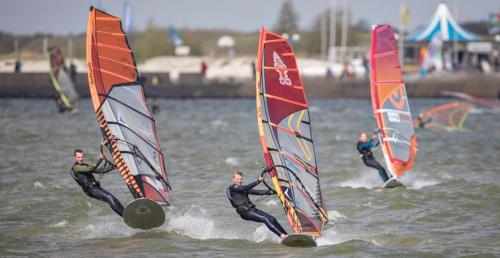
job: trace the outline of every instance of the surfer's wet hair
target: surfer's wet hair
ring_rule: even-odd
[[[239,170],[234,170],[232,173],[232,177],[237,176],[235,175],[243,176],[243,172],[242,172]]]
[[[82,154],[85,152],[81,149],[74,149],[74,155],[75,157],[77,153],[82,153]]]

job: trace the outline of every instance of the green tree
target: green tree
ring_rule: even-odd
[[[280,11],[278,20],[273,28],[273,31],[279,34],[287,33],[291,35],[298,32],[298,19],[299,19],[298,15],[294,9],[293,4],[291,0],[285,0],[282,6]]]
[[[136,59],[136,61],[141,62],[146,59],[151,58],[157,56],[168,55],[172,55],[174,52],[174,47],[168,40],[166,29],[158,26],[154,22],[151,18],[148,22],[147,28],[144,32],[136,34],[132,33],[129,38],[129,42],[134,51],[134,55]]]

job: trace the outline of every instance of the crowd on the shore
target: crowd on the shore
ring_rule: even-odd
[[[235,57],[218,57],[220,58],[189,56],[182,57],[170,56],[163,56],[147,60],[138,66],[139,72],[168,72],[172,81],[176,81],[181,73],[200,73],[204,80],[233,81],[246,81],[255,77],[255,64],[254,57],[247,56]],[[298,62],[302,76],[311,77],[326,77],[344,80],[368,78],[369,72],[369,60],[365,57],[355,57],[343,62],[330,62],[318,59],[298,57]],[[430,66],[424,68],[422,59],[415,67],[419,67],[421,76],[443,71],[448,72],[457,72],[486,73],[500,72],[500,59],[498,49],[487,55],[471,55],[466,58],[460,56],[461,62],[457,63],[452,52],[444,52],[441,59],[433,62]],[[0,72],[6,73],[13,72],[17,73],[26,72],[49,72],[49,64],[45,59],[32,60],[6,59],[0,61]],[[75,73],[85,73],[87,70],[85,61],[81,59],[73,59],[66,64]]]

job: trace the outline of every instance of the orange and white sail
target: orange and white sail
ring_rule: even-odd
[[[169,186],[163,156],[156,134],[156,128],[154,119],[147,107],[144,91],[144,87],[138,79],[138,73],[133,53],[127,41],[127,37],[123,31],[120,19],[104,12],[91,7],[88,18],[87,39],[86,45],[87,50],[88,77],[90,92],[98,123],[103,133],[103,136],[110,145],[110,150],[116,165],[127,185],[135,198],[145,198],[155,201],[161,205],[169,205]]]

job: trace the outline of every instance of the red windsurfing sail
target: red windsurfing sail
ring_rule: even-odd
[[[120,19],[116,17],[91,7],[88,18],[87,39],[87,58],[89,87],[98,122],[103,132],[103,136],[110,145],[110,150],[116,165],[127,185],[135,198],[147,198],[157,202],[162,205],[169,205],[169,186],[164,161],[164,157],[157,139],[155,122],[146,104],[143,85],[138,80],[138,73],[133,54],[122,28]]]
[[[276,34],[261,28],[256,68],[257,112],[260,137],[266,165],[274,168],[270,173],[274,187],[280,199],[287,214],[289,222],[294,232],[308,234],[314,236],[320,236],[324,224],[328,221],[322,198],[311,130],[311,125],[307,101],[297,65],[294,53],[287,40]]]
[[[400,176],[407,170],[412,168],[416,154],[417,148],[417,143],[411,116],[397,49],[397,42],[394,36],[394,32],[389,25],[377,25],[372,30],[372,39],[370,52],[371,66],[371,72],[370,76],[373,113],[377,121],[377,124],[380,131],[379,135],[384,156],[388,169],[393,176]]]

